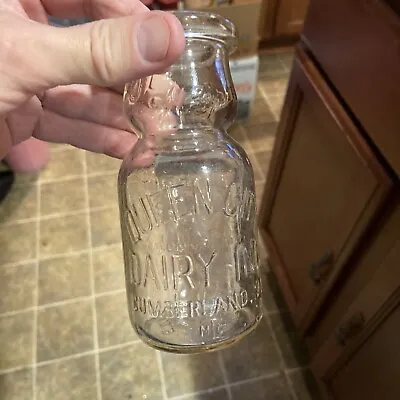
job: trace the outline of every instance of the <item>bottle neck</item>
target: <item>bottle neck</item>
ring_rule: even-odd
[[[124,97],[126,111],[136,132],[141,136],[156,136],[174,139],[184,136],[199,135],[203,132],[223,132],[233,123],[236,114],[237,104],[236,95],[230,72],[227,51],[221,43],[210,39],[187,39],[185,49],[179,60],[169,68],[165,74],[153,76],[128,85]]]

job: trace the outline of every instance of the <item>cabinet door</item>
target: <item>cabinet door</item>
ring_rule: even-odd
[[[279,280],[295,322],[301,331],[305,330],[332,286],[344,264],[386,199],[392,186],[392,182],[355,125],[304,52],[299,47],[296,57],[280,122],[260,214],[260,228],[269,250],[271,264]]]
[[[276,11],[276,17],[275,34],[278,36],[299,35],[302,30],[308,6],[309,0],[279,0]]]

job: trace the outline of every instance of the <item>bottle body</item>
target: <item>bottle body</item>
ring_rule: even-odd
[[[226,134],[226,129],[232,122],[236,108],[236,98],[230,75],[226,52],[233,35],[227,20],[202,13],[178,12],[188,36],[186,48],[180,60],[163,75],[156,75],[127,85],[125,95],[126,111],[139,138],[138,142],[122,163],[118,185],[128,306],[131,323],[142,340],[156,348],[177,353],[197,353],[221,348],[238,340],[257,326],[261,318],[261,283],[258,259],[255,222],[256,208],[253,172],[248,158],[242,148]]]
[[[129,175],[128,169],[120,171],[119,190],[128,304],[131,321],[139,335],[154,347],[181,352],[195,352],[208,350],[236,340],[256,325],[261,316],[260,301],[261,287],[254,227],[255,209],[254,186],[251,168],[246,155],[223,134],[219,134],[210,147],[201,154],[188,150],[177,157],[175,152],[159,153],[150,167],[133,170]],[[146,146],[145,139],[137,144],[137,151],[142,152],[141,145]]]

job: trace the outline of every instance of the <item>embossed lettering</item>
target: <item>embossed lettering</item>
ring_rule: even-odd
[[[242,218],[248,221],[251,219],[253,213],[255,198],[254,193],[251,192],[246,188],[243,194],[243,198],[241,206],[240,214],[241,218]]]
[[[153,226],[150,217],[149,213],[142,198],[138,198],[135,205],[133,201],[130,205],[130,214],[134,225],[137,230],[142,234],[148,231],[152,230]]]
[[[190,190],[185,184],[181,183],[177,184],[171,186],[168,190],[168,196],[174,216],[174,220],[177,221],[182,218],[189,214],[193,213],[193,202],[190,195]]]
[[[249,301],[249,295],[245,289],[241,289],[240,291],[236,291],[225,296],[220,296],[212,299],[192,300],[184,301],[180,300],[170,301],[163,301],[137,296],[130,296],[129,301],[131,311],[138,312],[144,315],[148,315],[155,318],[159,318],[173,319],[177,318],[182,319],[204,317],[214,317],[222,313],[235,312],[245,307]]]
[[[146,287],[149,278],[150,279],[155,283],[156,288],[159,288],[159,284],[155,269],[153,262],[153,261],[150,255],[146,255],[146,267],[144,277],[143,286]]]
[[[152,317],[159,317],[161,310],[161,306],[159,301],[156,301],[154,302],[149,299],[148,301],[148,305],[149,313]]]
[[[195,212],[197,213],[201,213],[201,209],[205,209],[205,211],[209,214],[213,212],[213,208],[211,196],[211,188],[210,184],[209,179],[206,179],[206,189],[204,194],[202,190],[200,187],[200,182],[198,179],[194,181],[193,186],[193,193],[195,201]]]
[[[156,212],[152,199],[151,195],[147,194],[146,195],[146,201],[148,205],[148,210],[150,215],[154,222],[155,226],[159,227],[159,222],[157,217]]]
[[[223,333],[223,326],[218,323],[217,321],[211,320],[209,324],[201,324],[200,327],[200,336],[204,338],[214,339],[222,335]]]
[[[173,304],[169,301],[165,301],[164,303],[164,307],[161,314],[163,318],[175,318],[174,310],[173,308]]]
[[[132,214],[131,210],[128,210],[127,215],[126,225],[128,233],[132,242],[135,243],[142,239],[141,238],[141,237],[139,229]]]
[[[140,261],[139,256],[135,253],[132,252],[127,255],[128,259],[127,268],[128,281],[130,284],[139,285],[141,284],[141,274],[142,274]]]
[[[246,290],[242,289],[241,288],[240,295],[240,308],[244,308],[247,304],[249,300],[248,293]]]
[[[166,257],[167,256],[163,255],[161,257],[162,268],[163,282],[164,286],[164,290],[168,290],[169,285],[168,283],[168,279],[167,262]]]
[[[158,226],[167,222],[173,219],[173,212],[171,209],[169,200],[167,192],[165,191],[157,191],[150,194],[146,195],[148,201],[151,209],[153,210],[153,214],[157,225]]]
[[[178,287],[178,283],[182,280],[186,280],[189,285],[192,289],[195,287],[192,279],[190,275],[193,273],[193,262],[191,257],[187,255],[172,255],[172,263],[173,275],[174,289],[176,290]]]
[[[189,304],[190,311],[189,314],[191,318],[197,317],[200,316],[200,311],[201,303],[198,301],[190,301]]]
[[[225,201],[224,211],[225,215],[230,216],[230,217],[234,216],[238,213],[239,209],[239,190],[236,184],[232,183],[229,187],[227,193]]]
[[[201,255],[200,253],[198,256],[200,260],[201,260],[203,264],[204,274],[204,281],[205,287],[209,287],[210,285],[210,274],[209,269],[210,265],[216,257],[216,253],[213,251],[211,254],[211,255],[208,260],[209,261],[205,261]]]
[[[216,315],[217,313],[224,312],[228,311],[228,307],[229,303],[228,303],[221,297],[217,297],[215,301],[214,308],[214,309],[211,315]]]
[[[244,243],[241,242],[236,245],[235,252],[235,258],[236,278],[236,282],[240,282],[243,276],[245,279],[248,275],[251,262],[247,248]]]

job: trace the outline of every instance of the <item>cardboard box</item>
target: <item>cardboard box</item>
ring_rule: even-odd
[[[256,93],[259,63],[259,58],[257,55],[248,57],[238,59],[230,60],[230,67],[231,73],[238,99],[238,106],[236,120],[244,121],[247,120],[250,115],[251,109]]]
[[[238,38],[238,48],[231,58],[238,58],[256,54],[258,50],[259,36],[259,24],[262,2],[261,0],[243,0],[238,4],[219,5],[202,8],[198,8],[204,11],[215,13],[231,20],[236,26]],[[187,5],[185,9],[190,9]]]

